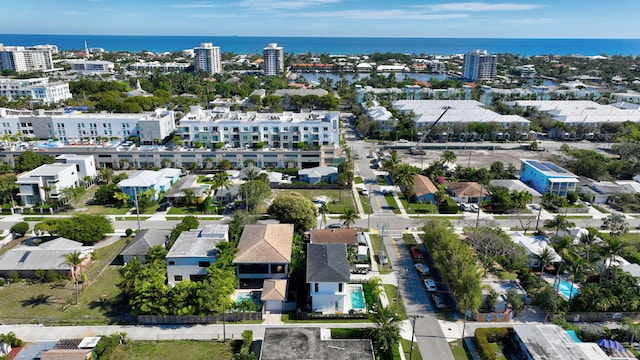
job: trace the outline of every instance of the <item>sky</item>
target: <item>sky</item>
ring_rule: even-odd
[[[640,16],[640,0],[552,0],[496,1],[374,0],[151,0],[35,0],[11,1],[5,0],[0,7],[4,15],[0,24],[0,33],[11,34],[167,35],[246,36],[396,37],[530,38],[640,38],[640,26],[636,25]]]

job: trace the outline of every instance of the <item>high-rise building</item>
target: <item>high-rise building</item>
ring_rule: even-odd
[[[5,46],[0,43],[0,70],[10,70],[18,72],[48,71],[54,69],[53,58],[53,54],[57,53],[57,47],[53,45],[19,46]]]
[[[283,47],[278,47],[276,43],[270,43],[263,51],[264,67],[264,71],[265,75],[269,76],[278,75],[284,71],[284,52]]]
[[[194,48],[194,65],[196,70],[201,70],[206,72],[210,74],[216,74],[222,71],[220,48],[219,46],[213,46],[213,43],[201,43],[200,47]]]
[[[496,78],[497,64],[497,55],[490,54],[485,50],[475,50],[464,55],[463,74],[463,78],[469,80],[492,80]]]

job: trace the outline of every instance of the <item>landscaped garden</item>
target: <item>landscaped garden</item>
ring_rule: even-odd
[[[316,198],[326,198],[330,200],[326,204],[330,214],[342,214],[346,208],[356,208],[351,190],[321,189],[296,189],[294,190],[273,190],[274,196],[283,192],[297,192],[312,201]]]

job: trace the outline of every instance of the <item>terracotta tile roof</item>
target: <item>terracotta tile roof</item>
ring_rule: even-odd
[[[350,228],[348,229],[315,229],[311,231],[310,239],[311,243],[316,244],[339,243],[345,244],[348,246],[358,246],[357,237],[357,233],[355,229]]]
[[[422,196],[426,194],[430,194],[437,193],[438,189],[432,182],[428,177],[422,175],[416,174],[414,177],[414,187],[416,196]]]
[[[485,197],[489,195],[488,190],[476,182],[452,182],[447,185],[448,190],[454,194],[458,197],[464,196],[465,197],[479,197],[480,192],[482,188],[482,196],[480,197]]]
[[[265,279],[263,285],[263,290],[261,296],[262,301],[270,300],[283,301],[286,299],[287,279]]]
[[[294,224],[251,224],[245,226],[237,247],[238,251],[234,259],[234,263],[289,263],[291,259],[292,244],[293,240],[294,228]]]

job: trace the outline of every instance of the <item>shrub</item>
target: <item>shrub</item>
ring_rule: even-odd
[[[479,328],[475,330],[474,335],[473,341],[477,348],[481,359],[486,360],[496,360],[497,358],[493,350],[491,349],[490,344],[491,343],[499,342],[507,340],[513,331],[513,328]]]
[[[95,350],[97,358],[109,358],[110,354],[116,349],[116,347],[124,342],[126,334],[124,333],[115,333],[109,336],[102,336],[96,345]]]
[[[15,233],[22,237],[28,232],[30,228],[28,223],[23,221],[24,222],[19,222],[10,227],[10,231]]]
[[[251,330],[244,330],[242,333],[243,345],[248,348],[250,347],[253,341],[253,331]]]
[[[371,338],[371,333],[370,329],[362,328],[331,328],[331,337],[334,339],[362,339]]]
[[[438,209],[440,214],[456,214],[458,211],[458,206],[456,202],[450,197],[446,196],[444,201],[440,203]]]
[[[129,237],[133,234],[133,230],[131,228],[127,228],[125,231],[125,235],[128,237]]]

